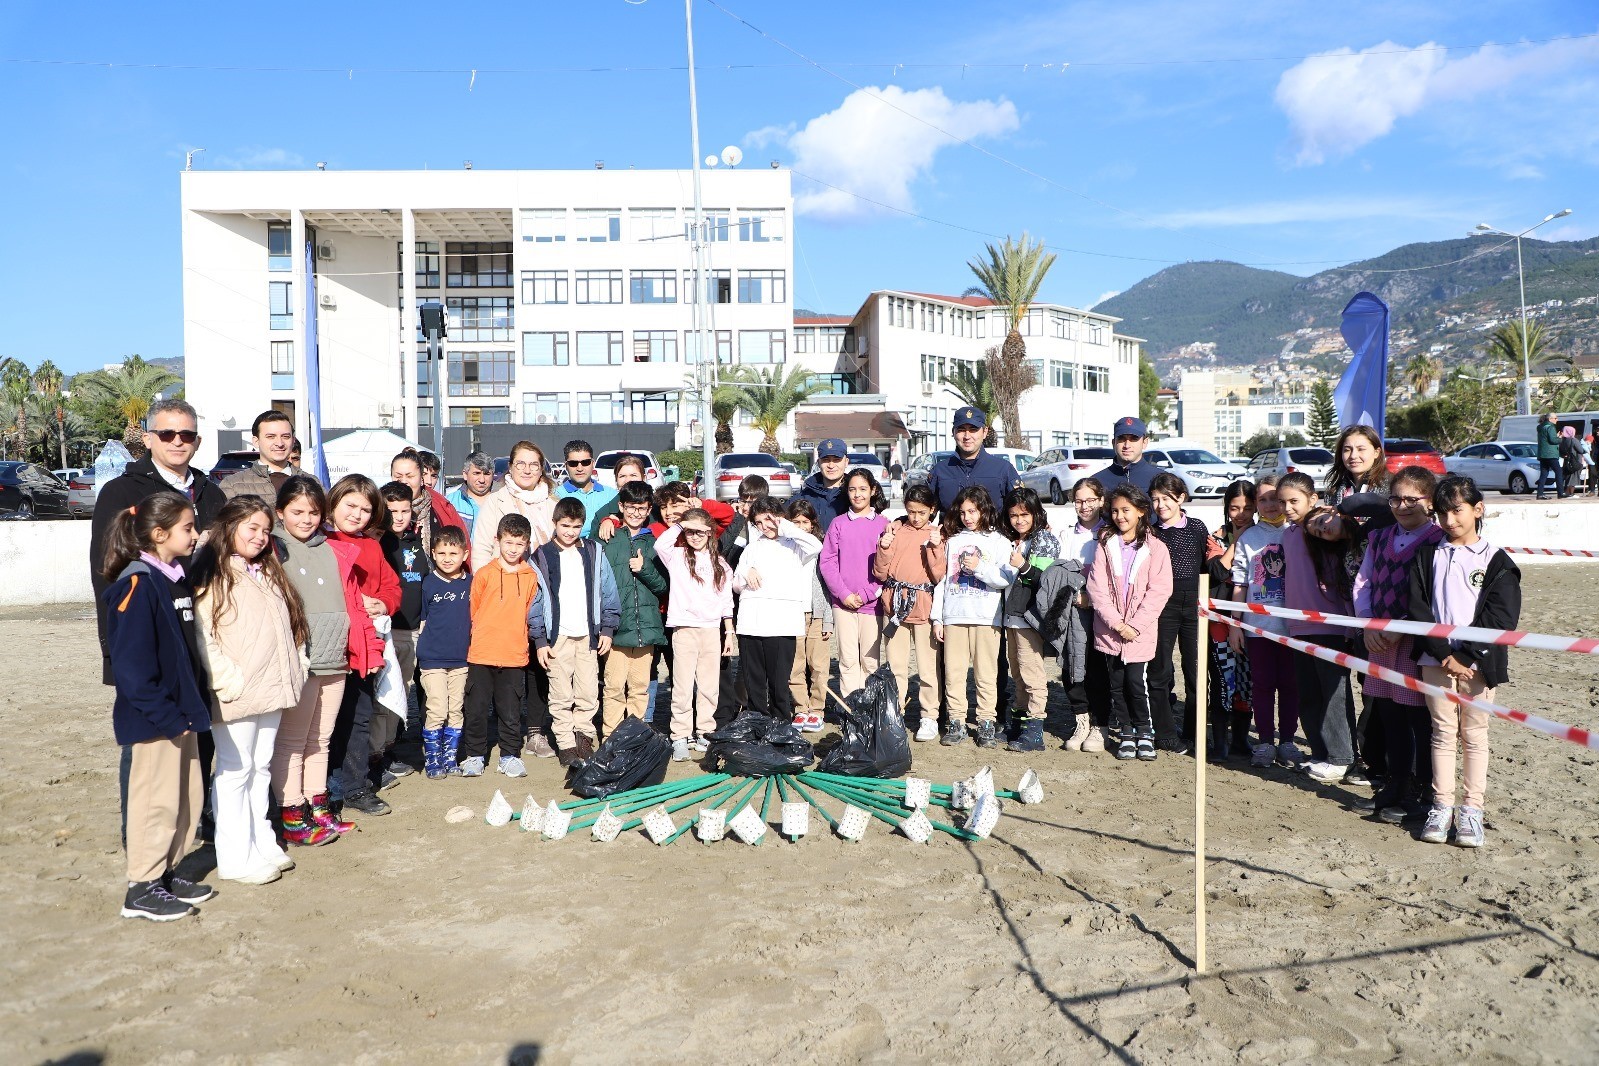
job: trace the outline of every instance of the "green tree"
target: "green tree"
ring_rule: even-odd
[[[1426,439],[1447,454],[1467,445],[1494,438],[1501,417],[1515,410],[1515,385],[1510,382],[1499,382],[1466,375],[1453,375],[1437,395],[1389,412],[1387,429],[1391,435]]]
[[[764,434],[759,450],[774,456],[781,454],[776,434],[793,410],[811,396],[827,389],[827,384],[815,380],[811,369],[799,364],[793,364],[785,376],[779,366],[754,370],[745,367],[745,372],[727,386],[732,390],[736,409],[744,411],[750,415],[752,425]]]
[[[1019,328],[1057,256],[1045,251],[1042,242],[1032,244],[1025,230],[1019,242],[1007,236],[999,247],[985,245],[986,256],[967,263],[980,284],[967,289],[967,295],[980,295],[994,302],[1003,310],[1007,324],[1007,333],[991,369],[998,405],[1008,445],[1026,446],[1019,411],[1020,396],[1034,380],[1031,370],[1026,364],[1026,347]]]
[[[132,454],[139,456],[144,453],[141,435],[141,426],[157,394],[181,382],[177,376],[162,368],[146,363],[137,354],[126,358],[120,367],[77,375],[73,380],[74,390],[83,390],[91,403],[101,403],[110,408],[122,422],[122,440]]]
[[[1335,444],[1339,431],[1338,417],[1332,384],[1325,378],[1318,378],[1311,389],[1308,417],[1307,436],[1311,442],[1321,447],[1330,448]]]
[[[1511,366],[1514,377],[1519,379],[1523,376],[1524,353],[1522,321],[1517,317],[1499,328],[1490,336],[1487,348],[1488,354],[1504,360]],[[1543,325],[1535,320],[1528,320],[1526,332],[1526,364],[1537,374],[1547,357],[1546,353],[1547,339]]]
[[[62,394],[64,375],[48,358],[34,371],[33,380],[38,394],[53,418],[59,450],[61,467],[67,467],[66,409],[65,398]]]
[[[999,411],[989,364],[996,349],[989,348],[990,359],[980,363],[954,362],[951,371],[944,377],[944,389],[961,401],[962,405],[976,408],[984,414],[987,424],[984,447],[992,447],[997,445],[995,426]]]
[[[1260,452],[1281,447],[1303,447],[1309,443],[1303,434],[1296,430],[1287,430],[1280,439],[1278,430],[1262,429],[1243,442],[1240,448],[1240,454],[1251,457]]]
[[[1438,361],[1423,352],[1417,352],[1406,364],[1404,372],[1407,380],[1417,398],[1425,396],[1432,385],[1440,380],[1442,368]]]
[[[26,363],[18,359],[8,357],[0,365],[0,398],[6,405],[5,433],[9,443],[7,454],[13,449],[18,457],[25,457],[28,438],[28,401],[33,391],[32,374]]]
[[[1158,372],[1153,363],[1140,347],[1139,358],[1139,418],[1148,423],[1163,421],[1166,413],[1166,403],[1159,398],[1161,384]]]

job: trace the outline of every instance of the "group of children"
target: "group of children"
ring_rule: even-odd
[[[626,716],[648,719],[671,740],[674,760],[708,748],[707,736],[740,707],[821,730],[828,698],[858,690],[885,660],[908,717],[920,708],[915,739],[962,744],[972,718],[977,746],[1036,753],[1052,681],[1063,685],[1072,719],[1065,749],[1149,761],[1203,742],[1171,698],[1178,654],[1189,694],[1202,665],[1211,677],[1220,734],[1229,712],[1252,706],[1257,741],[1245,749],[1254,765],[1302,767],[1314,780],[1354,782],[1359,731],[1349,671],[1232,628],[1206,664],[1196,663],[1200,574],[1250,604],[1514,628],[1520,575],[1479,533],[1483,499],[1471,480],[1405,467],[1386,486],[1390,523],[1354,508],[1321,507],[1316,487],[1303,473],[1234,484],[1226,495],[1227,523],[1212,535],[1185,513],[1186,486],[1172,474],[1157,475],[1147,493],[1130,484],[1081,479],[1072,490],[1076,521],[1054,532],[1036,491],[1017,487],[997,506],[983,487],[963,488],[943,514],[924,485],[906,490],[904,517],[889,521],[882,489],[868,470],[851,470],[839,490],[835,517],[824,519],[809,499],[775,500],[762,478],[741,484],[737,507],[694,498],[680,482],[652,491],[641,463],[626,456],[616,465],[616,500],[592,516],[577,496],[513,496],[495,519],[490,557],[473,569],[468,530],[417,518],[418,486],[399,479],[381,487],[359,474],[326,491],[307,475],[285,479],[271,504],[252,495],[233,498],[202,537],[189,499],[177,492],[158,493],[115,518],[104,572],[114,581],[105,595],[117,741],[131,750],[126,818],[129,884],[123,915],[170,920],[213,893],[175,875],[175,866],[192,843],[205,790],[196,736],[209,729],[216,740],[212,791],[218,878],[263,885],[294,866],[284,847],[328,844],[353,827],[343,812],[389,810],[375,792],[408,768],[392,752],[415,680],[426,777],[480,776],[497,748],[499,772],[525,775],[524,742],[569,766],[589,758]],[[1487,716],[1372,680],[1367,755],[1382,747],[1386,779],[1368,806],[1382,821],[1400,822],[1430,785],[1432,801],[1422,838],[1481,846]],[[1470,695],[1488,695],[1506,679],[1503,648],[1364,631],[1363,647],[1374,662]],[[1309,621],[1250,615],[1264,629],[1344,649],[1348,632]],[[655,709],[660,660],[670,673],[671,712]],[[1464,801],[1453,803],[1457,734],[1464,741]],[[1011,676],[1008,735],[1001,726],[1002,658]],[[1247,718],[1231,717],[1233,751],[1247,743]],[[831,641],[839,640],[839,685],[831,679]],[[1303,719],[1310,761],[1292,739]]]

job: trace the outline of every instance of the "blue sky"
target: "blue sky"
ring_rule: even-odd
[[[987,234],[1031,232],[1061,251],[1044,297],[1085,307],[1174,261],[1224,258],[1306,274],[1412,241],[1458,237],[1478,221],[1521,227],[1565,206],[1576,214],[1540,232],[1565,239],[1599,234],[1599,15],[1590,0],[1491,5],[1397,0],[1258,5],[1206,2],[837,3],[832,0],[695,0],[703,147],[741,144],[753,166],[776,159],[824,185],[797,177],[796,304],[847,313],[874,287],[959,292]],[[684,65],[683,4],[674,0],[537,0],[505,9],[281,3],[267,9],[11,1],[0,18],[0,97],[10,102],[0,188],[10,208],[10,252],[0,270],[11,311],[0,353],[80,371],[137,351],[148,357],[182,354],[177,178],[187,147],[205,147],[196,167],[385,169],[481,167],[687,166],[686,78]]]

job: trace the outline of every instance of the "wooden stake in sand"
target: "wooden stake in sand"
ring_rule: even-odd
[[[1207,972],[1206,931],[1205,852],[1206,776],[1210,742],[1207,727],[1209,622],[1201,615],[1197,643],[1196,691],[1191,698],[1195,720],[1194,734],[1195,788],[1195,915],[1196,971],[1202,974]],[[1202,574],[1199,579],[1199,605],[1203,608],[1209,604],[1209,574]]]

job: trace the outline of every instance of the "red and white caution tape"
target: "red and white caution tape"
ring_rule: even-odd
[[[1210,605],[1215,610],[1231,612],[1246,612],[1351,628],[1385,631],[1411,635],[1583,654],[1599,654],[1599,638],[1577,638],[1465,626],[1391,619],[1375,619],[1213,599]]]
[[[1272,641],[1369,676],[1373,676],[1427,696],[1442,697],[1458,705],[1474,708],[1545,734],[1599,751],[1599,735],[1582,728],[1566,725],[1480,699],[1474,699],[1453,691],[1437,687],[1391,669],[1330,648],[1274,633],[1218,612],[1201,608],[1201,616],[1238,628],[1248,634]]]
[[[1521,554],[1581,558],[1599,558],[1599,550],[1561,549],[1518,547],[1506,547],[1501,550],[1511,554]]]

